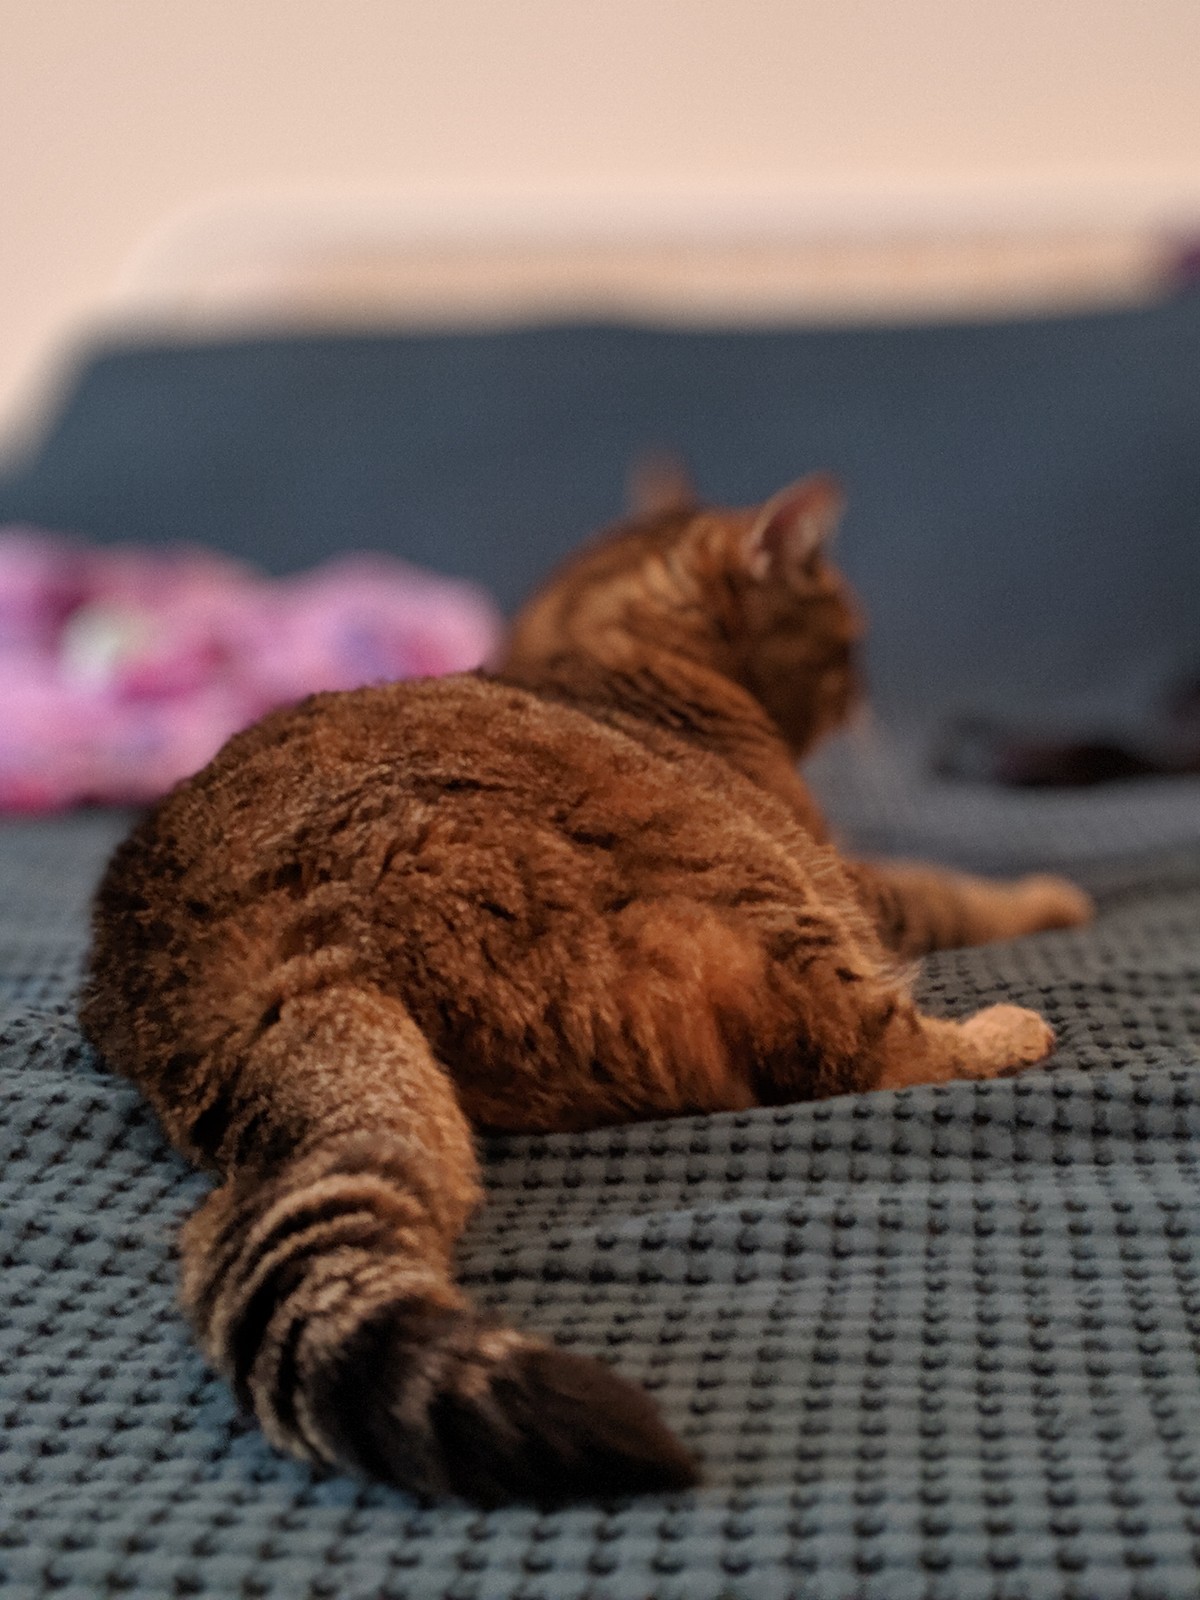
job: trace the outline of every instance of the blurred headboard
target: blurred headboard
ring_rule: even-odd
[[[1120,686],[1200,656],[1200,295],[1146,308],[1016,322],[804,330],[686,331],[615,325],[547,325],[488,332],[302,336],[102,347],[85,354],[60,413],[33,456],[0,482],[0,519],[74,530],[102,540],[192,540],[252,558],[273,572],[297,569],[345,547],[381,548],[486,584],[507,609],[576,541],[619,513],[629,464],[649,448],[680,450],[708,498],[753,501],[815,465],[835,469],[851,491],[841,556],[872,613],[875,697],[888,707],[1012,704]]]

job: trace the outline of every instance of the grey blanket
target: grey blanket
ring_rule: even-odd
[[[645,1382],[706,1465],[697,1493],[541,1513],[418,1504],[396,1492],[310,1471],[274,1454],[203,1364],[175,1307],[172,1235],[206,1184],[170,1153],[134,1092],[104,1074],[80,1038],[71,1009],[91,884],[126,820],[106,813],[0,828],[0,1591],[17,1596],[446,1597],[450,1600],[784,1597],[849,1600],[1183,1597],[1200,1592],[1200,781],[1178,780],[1080,796],[1012,796],[926,786],[912,763],[876,749],[826,760],[820,782],[851,832],[869,847],[916,850],[992,867],[1073,862],[1102,904],[1095,928],[930,959],[921,982],[929,1006],[953,1014],[1002,997],[1043,1009],[1062,1041],[1049,1069],[993,1084],[948,1086],[575,1136],[495,1141],[488,1150],[489,1203],[465,1244],[463,1274],[480,1300]]]

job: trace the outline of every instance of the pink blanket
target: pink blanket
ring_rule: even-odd
[[[99,548],[62,536],[25,529],[0,529],[0,810],[28,812],[57,809],[79,802],[141,803],[152,799],[205,763],[231,734],[271,709],[315,691],[470,669],[486,661],[499,641],[500,617],[489,599],[471,584],[438,577],[386,556],[343,556],[299,576],[272,580],[233,560],[198,549]]]

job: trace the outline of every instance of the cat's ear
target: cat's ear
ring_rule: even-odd
[[[844,507],[844,495],[836,479],[826,473],[816,473],[799,480],[770,499],[760,510],[742,541],[741,554],[745,570],[758,581],[770,578],[794,582],[800,579],[813,556],[828,543],[839,523]]]
[[[635,458],[627,479],[626,500],[629,513],[636,517],[649,517],[670,512],[691,510],[699,506],[699,499],[687,464],[678,453],[657,450]]]

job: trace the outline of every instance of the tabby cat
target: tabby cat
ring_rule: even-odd
[[[477,1314],[454,1282],[454,1245],[482,1194],[472,1129],[566,1131],[1012,1071],[1046,1057],[1053,1034],[1034,1012],[995,1004],[959,1022],[922,1015],[911,997],[905,965],[921,951],[1085,922],[1091,906],[1070,883],[1039,875],[1003,885],[923,867],[844,859],[794,765],[855,703],[858,613],[825,548],[841,506],[836,485],[816,475],[749,512],[677,504],[615,530],[571,560],[518,616],[501,670],[316,696],[243,732],[145,819],[116,853],[98,892],[82,1023],[101,1053],[146,1093],[175,1146],[221,1179],[182,1234],[182,1297],[208,1355],[278,1447],[426,1493],[537,1501],[688,1485],[697,1469],[644,1394],[607,1368]]]

